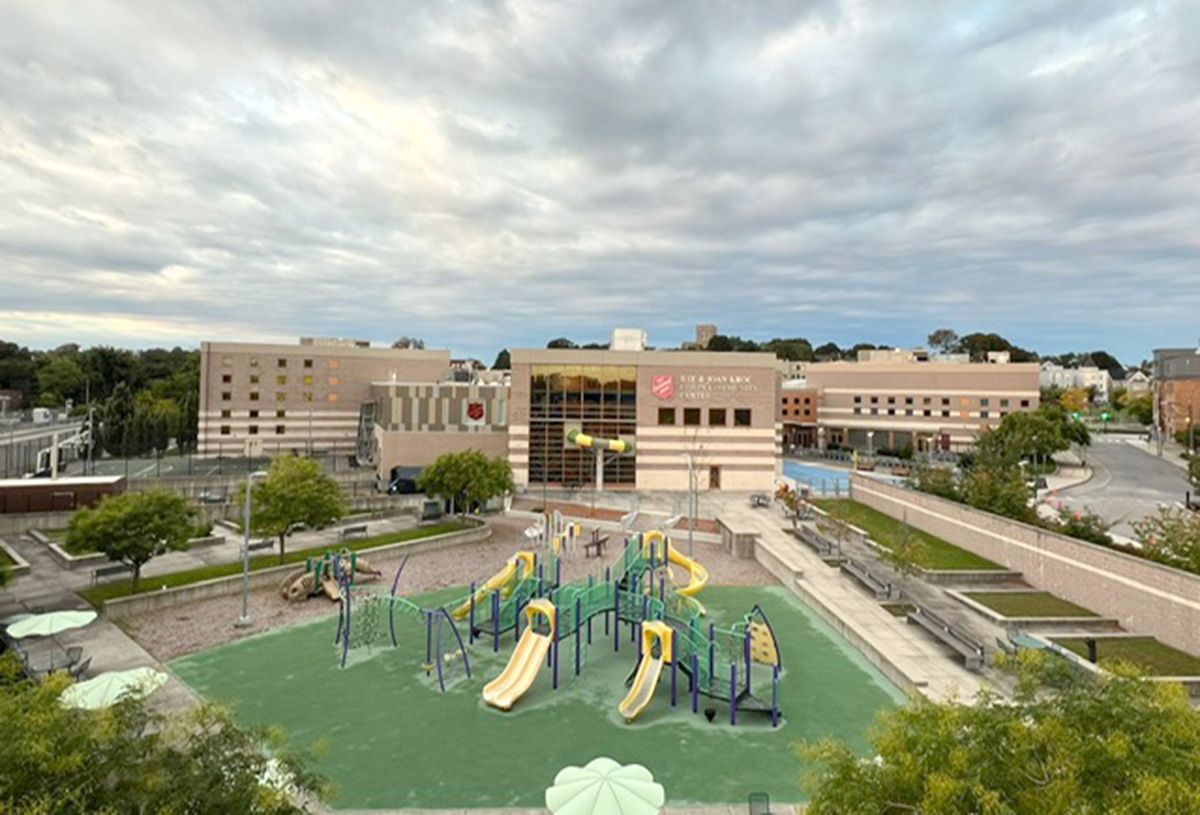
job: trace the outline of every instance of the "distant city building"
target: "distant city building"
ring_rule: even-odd
[[[1154,415],[1156,427],[1169,436],[1187,430],[1192,424],[1200,423],[1200,347],[1188,348],[1156,349],[1154,353],[1153,372]]]
[[[1107,404],[1110,400],[1112,388],[1112,377],[1108,370],[1094,366],[1067,368],[1049,361],[1041,363],[1039,371],[1039,386],[1043,388],[1058,388],[1063,390],[1076,389],[1095,389],[1095,401],[1100,404]]]
[[[718,333],[718,327],[714,324],[698,324],[695,329],[695,343],[700,350],[706,349],[711,341]]]
[[[612,332],[609,350],[618,351],[642,351],[646,349],[648,340],[646,331],[634,328],[615,328]]]

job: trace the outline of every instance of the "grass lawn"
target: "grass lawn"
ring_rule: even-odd
[[[469,526],[458,521],[450,521],[429,526],[347,541],[341,543],[287,552],[283,560],[284,564],[303,562],[306,557],[319,556],[329,549],[359,551],[383,545],[420,539],[462,530]],[[162,587],[174,588],[220,577],[224,577],[241,573],[243,563],[236,561],[148,577],[144,577],[142,582],[147,591],[158,590]],[[80,591],[80,595],[98,609],[104,601],[130,595],[130,580],[122,579]],[[251,572],[280,565],[279,556],[273,553],[253,557],[250,562]]]
[[[11,567],[16,565],[12,558],[8,556],[7,552],[0,548],[0,566],[7,567]]]
[[[1135,664],[1152,676],[1200,676],[1200,658],[1191,655],[1166,645],[1150,637],[1128,637],[1106,638],[1096,638],[1098,659],[1102,663],[1106,660],[1119,660]],[[1054,638],[1054,642],[1087,659],[1088,651],[1085,638]]]
[[[1047,592],[1031,591],[1007,591],[1005,592],[962,592],[964,596],[995,611],[1002,616],[1018,618],[1025,617],[1093,617],[1097,616],[1094,612],[1057,597]]]
[[[321,740],[327,747],[314,766],[338,786],[335,808],[373,810],[544,807],[544,792],[562,766],[584,764],[599,755],[646,766],[663,786],[670,805],[735,804],[743,813],[748,792],[766,791],[775,803],[801,800],[800,781],[805,765],[792,748],[799,740],[835,737],[868,756],[867,732],[876,713],[904,699],[864,658],[783,587],[708,587],[700,595],[714,623],[728,626],[757,603],[765,610],[780,641],[784,671],[778,692],[783,726],[773,730],[767,717],[743,712],[730,727],[727,703],[700,696],[700,714],[691,713],[686,676],[677,676],[678,705],[670,706],[670,669],[665,669],[649,706],[637,721],[627,724],[616,710],[638,658],[626,624],[621,627],[618,653],[601,617],[593,618],[593,644],[582,643],[581,674],[574,675],[575,637],[561,641],[559,689],[544,662],[531,688],[509,713],[485,706],[480,689],[503,670],[516,644],[510,631],[495,654],[487,637],[469,646],[471,677],[466,678],[457,659],[451,669],[455,680],[443,694],[422,669],[426,640],[421,626],[408,616],[397,625],[399,648],[387,646],[341,670],[332,643],[337,618],[327,618],[245,639],[171,661],[172,672],[207,698],[230,705],[239,724],[279,725],[299,747]],[[751,681],[757,698],[770,698],[770,669],[755,664]],[[464,594],[461,588],[412,599],[430,606]],[[702,713],[709,706],[718,712],[710,724]]]
[[[816,499],[814,503],[828,513],[866,531],[874,541],[885,547],[891,547],[901,533],[902,523],[872,508],[848,499]],[[926,568],[933,570],[1000,570],[1004,567],[910,526],[909,534],[923,546],[927,559]]]

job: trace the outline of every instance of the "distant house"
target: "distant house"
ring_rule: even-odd
[[[1041,364],[1039,372],[1039,386],[1043,388],[1078,389],[1095,388],[1095,403],[1105,404],[1109,402],[1113,385],[1113,379],[1108,370],[1094,366],[1067,368],[1053,362],[1046,361]]]
[[[1123,372],[1123,378],[1120,383],[1120,386],[1125,388],[1126,392],[1132,396],[1138,396],[1148,394],[1152,391],[1152,381],[1151,377],[1139,369],[1130,369]]]

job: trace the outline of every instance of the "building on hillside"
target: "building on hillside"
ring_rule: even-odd
[[[718,332],[718,327],[714,324],[699,324],[695,326],[695,340],[691,342],[684,342],[682,346],[683,350],[706,350],[713,337],[717,336]]]
[[[527,349],[512,351],[512,382],[509,403],[509,457],[518,485],[584,486],[594,483],[595,452],[567,441],[571,429],[602,439],[623,439],[633,443],[633,454],[607,456],[604,468],[605,488],[685,491],[689,486],[689,458],[701,489],[770,490],[775,482],[780,444],[776,410],[778,378],[775,355],[765,353]]]
[[[283,453],[356,453],[362,427],[369,429],[362,435],[369,440],[372,417],[365,414],[374,408],[372,385],[373,381],[436,382],[450,365],[450,351],[373,348],[363,341],[304,338],[296,345],[256,343],[207,342],[201,343],[198,453],[203,456],[253,456]]]
[[[1137,368],[1131,368],[1113,375],[1113,389],[1124,388],[1128,396],[1141,396],[1152,392],[1152,378],[1143,371]]]
[[[1110,400],[1113,383],[1111,375],[1107,369],[1091,366],[1067,368],[1052,362],[1047,361],[1040,364],[1039,372],[1039,387],[1046,388],[1095,390],[1094,401],[1098,404],[1107,404]]]
[[[964,450],[973,444],[980,430],[997,425],[1009,412],[1036,410],[1039,403],[1038,366],[1033,363],[942,363],[915,361],[898,354],[883,356],[888,361],[811,363],[807,368],[804,386],[818,395],[817,448],[834,446],[864,450],[902,450],[910,445],[915,452],[930,450]]]
[[[1155,349],[1153,366],[1154,424],[1166,436],[1171,437],[1200,423],[1200,346],[1192,348]],[[1196,433],[1200,437],[1200,427]]]

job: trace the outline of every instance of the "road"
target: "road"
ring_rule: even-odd
[[[1114,524],[1113,532],[1130,538],[1133,534],[1130,523],[1156,511],[1160,504],[1182,503],[1188,486],[1184,471],[1177,466],[1122,441],[1093,435],[1093,443],[1086,451],[1086,461],[1094,476],[1086,483],[1062,490],[1057,497],[1066,505],[1077,509],[1087,507]]]

